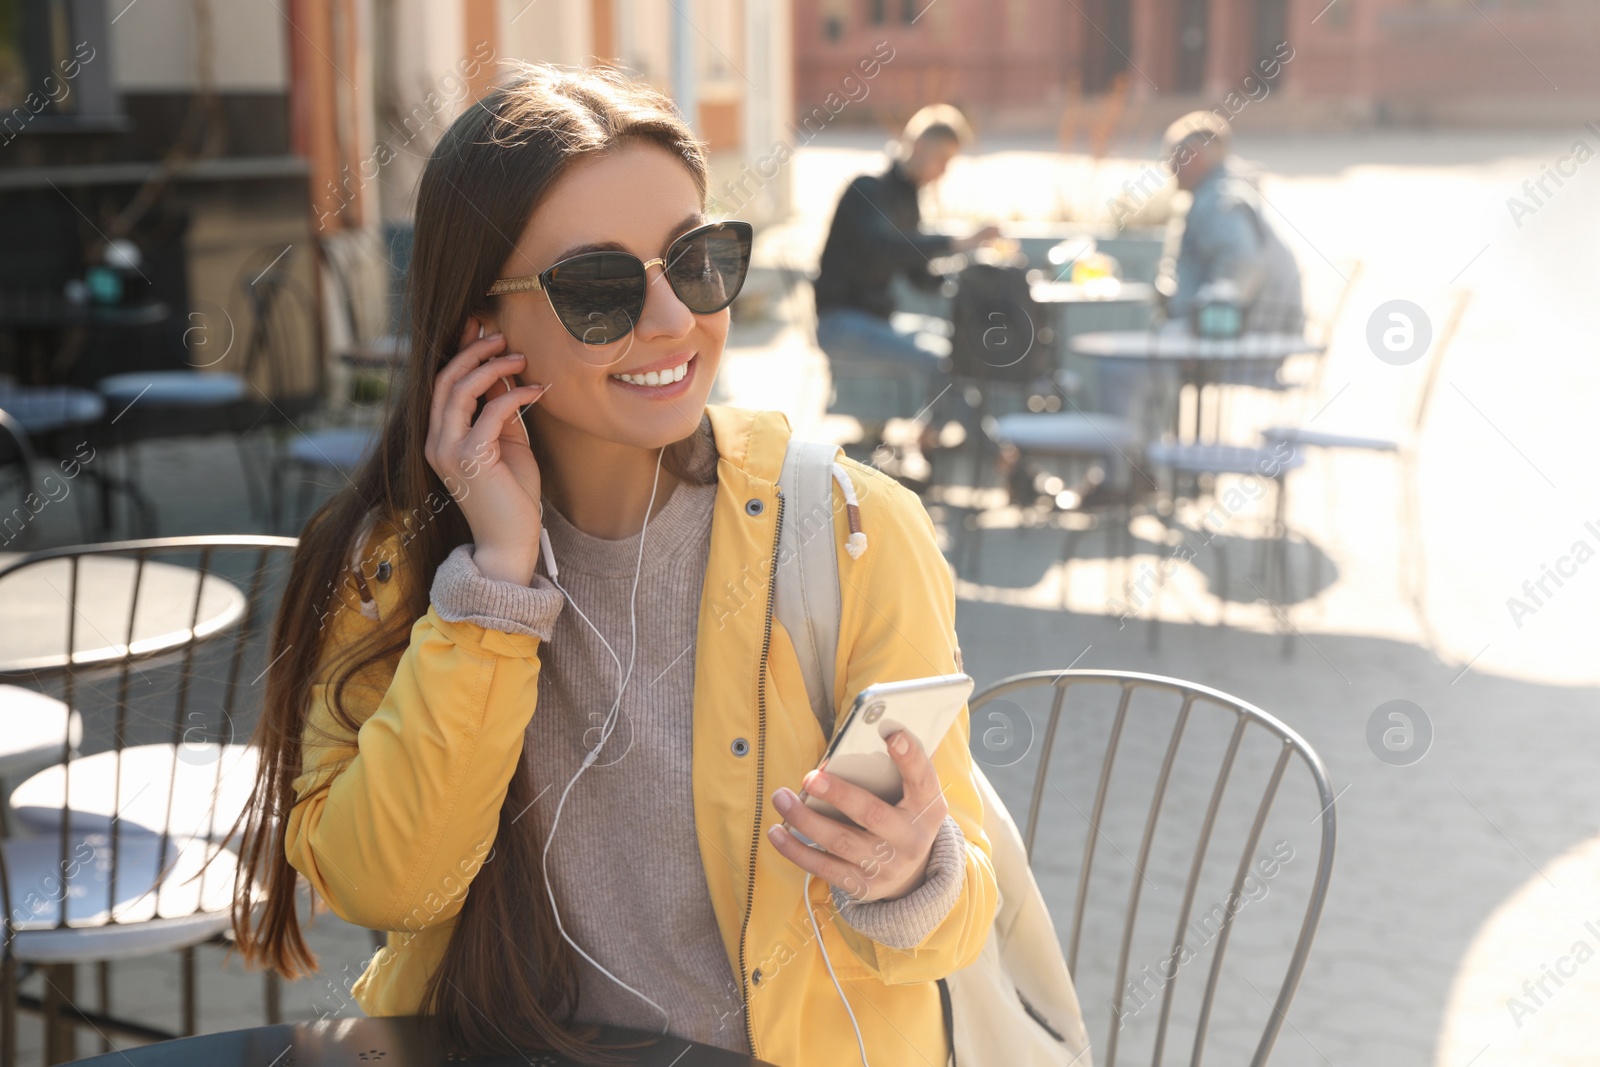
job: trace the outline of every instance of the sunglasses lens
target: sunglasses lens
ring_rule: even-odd
[[[746,275],[750,259],[752,231],[746,223],[729,222],[717,224],[686,235],[673,245],[668,257],[667,276],[672,288],[684,305],[697,314],[709,314],[726,308],[739,293]]]
[[[597,252],[578,256],[559,265],[550,272],[546,287],[551,303],[564,327],[576,338],[588,345],[607,345],[623,337],[633,328],[643,308],[645,291],[645,273],[639,259],[624,253]]]

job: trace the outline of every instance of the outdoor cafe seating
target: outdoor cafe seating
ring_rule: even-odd
[[[5,796],[0,881],[5,939],[0,984],[7,1042],[15,1042],[17,1012],[37,1014],[46,1026],[46,1063],[77,1056],[81,1037],[98,1036],[103,1055],[84,1062],[143,1066],[268,1062],[292,1050],[295,1064],[339,1064],[406,1052],[405,1063],[449,1063],[439,1032],[424,1018],[283,1023],[279,982],[264,980],[261,1027],[201,1037],[197,948],[229,942],[228,909],[237,891],[234,825],[254,783],[255,751],[248,743],[266,663],[266,625],[284,586],[292,538],[240,536],[167,538],[47,550],[0,563],[0,595],[28,612],[0,623],[0,711],[9,747],[0,757]],[[1229,997],[1248,997],[1255,1030],[1229,1036],[1264,1064],[1278,1039],[1307,960],[1329,885],[1336,835],[1332,785],[1319,757],[1299,735],[1268,712],[1215,689],[1149,674],[1052,668],[1001,678],[970,698],[975,758],[1019,817],[1018,854],[1042,884],[1078,990],[1098,1063],[1169,1048],[1198,1058],[1216,1036],[1208,1021]],[[180,962],[180,1026],[172,1031],[120,1014],[111,999],[111,969],[135,958],[173,955]],[[761,1062],[676,1039],[607,1029],[606,1038],[632,1042],[621,1063],[669,1065],[693,1049],[701,1063]],[[1166,799],[1180,781],[1210,797],[1203,808],[1175,809]],[[77,966],[92,965],[99,986],[93,1009],[77,987]],[[1233,935],[1258,927],[1278,949]],[[39,595],[53,583],[70,592],[67,601]],[[156,1043],[109,1051],[112,1038]],[[0,1063],[14,1067],[15,1047],[0,1044]],[[25,717],[33,724],[25,741],[10,726]],[[35,974],[43,977],[41,996],[22,991]],[[1240,975],[1267,999],[1241,992]],[[1149,985],[1151,962],[1164,977]]]

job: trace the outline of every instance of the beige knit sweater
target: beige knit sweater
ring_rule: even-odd
[[[546,869],[567,934],[595,961],[658,1005],[661,1011],[612,981],[589,962],[581,963],[578,1020],[656,1030],[740,1052],[748,1051],[740,992],[712,911],[696,834],[692,795],[692,737],[696,626],[709,549],[716,457],[708,420],[702,424],[691,472],[707,481],[681,483],[649,523],[636,596],[638,647],[617,722],[599,757],[567,794]],[[526,814],[545,843],[565,788],[594,744],[619,688],[620,673],[598,630],[626,671],[631,651],[630,608],[640,537],[606,541],[580,532],[546,502],[543,509],[563,593],[548,576],[548,560],[528,588],[483,577],[472,561],[471,544],[459,546],[437,571],[431,599],[442,617],[543,637],[537,709],[525,735],[536,801]],[[965,846],[957,823],[947,818],[938,834],[923,885],[896,901],[854,902],[837,889],[833,896],[845,921],[876,941],[902,948],[918,945],[948,913],[962,888]]]

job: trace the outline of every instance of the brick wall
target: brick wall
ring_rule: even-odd
[[[895,54],[840,122],[892,127],[923,103],[945,99],[996,125],[1054,126],[1086,96],[1085,114],[1122,76],[1133,114],[1164,113],[1163,98],[1218,99],[1241,86],[1260,58],[1284,40],[1293,51],[1269,107],[1258,108],[1249,121],[1293,125],[1335,112],[1381,122],[1387,118],[1465,123],[1560,122],[1600,109],[1600,3],[1595,0],[1332,0],[1072,0],[793,0],[796,110],[806,112],[822,101],[878,42],[886,41]]]

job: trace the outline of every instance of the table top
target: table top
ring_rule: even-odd
[[[1319,352],[1326,347],[1299,334],[1277,333],[1246,333],[1236,338],[1224,339],[1198,337],[1185,329],[1164,329],[1157,331],[1112,331],[1081,334],[1071,339],[1072,350],[1077,354],[1101,358],[1192,361],[1282,360],[1292,355]]]
[[[1156,296],[1155,286],[1144,282],[1127,282],[1114,279],[1104,279],[1098,281],[1083,283],[1064,281],[1045,281],[1032,285],[1029,293],[1035,302],[1043,304],[1062,303],[1152,303]],[[1114,284],[1106,286],[1106,280]]]
[[[105,412],[105,402],[99,393],[71,386],[33,386],[0,384],[0,408],[13,417],[29,435],[46,433],[66,427],[80,426],[97,422]]]
[[[450,1057],[443,1049],[431,1021],[417,1017],[335,1019],[314,1023],[288,1024],[199,1036],[133,1048],[73,1062],[83,1067],[278,1067],[292,1063],[294,1067],[355,1067],[365,1064],[399,1067],[453,1067],[465,1063],[488,1067],[566,1067],[575,1061],[547,1052],[464,1061]],[[652,1041],[647,1047],[616,1052],[620,1064],[642,1067],[771,1067],[751,1057],[677,1038],[654,1038],[640,1032],[604,1027],[600,1039],[609,1042]]]
[[[65,649],[70,588],[70,559],[47,560],[0,579],[0,675],[62,670],[68,663]],[[117,556],[86,556],[80,560],[77,616],[72,664],[79,669],[117,660],[126,650],[136,560]],[[199,572],[180,565],[147,560],[140,583],[137,613],[133,619],[131,650],[134,656],[150,656],[181,646],[188,641]],[[195,636],[204,638],[227,629],[243,616],[247,601],[241,589],[215,574],[204,577]],[[0,569],[21,557],[16,553],[0,553]]]
[[[94,323],[109,325],[147,325],[162,321],[171,313],[167,303],[157,301],[112,305],[71,301],[61,294],[45,291],[0,291],[0,328],[34,329]]]

